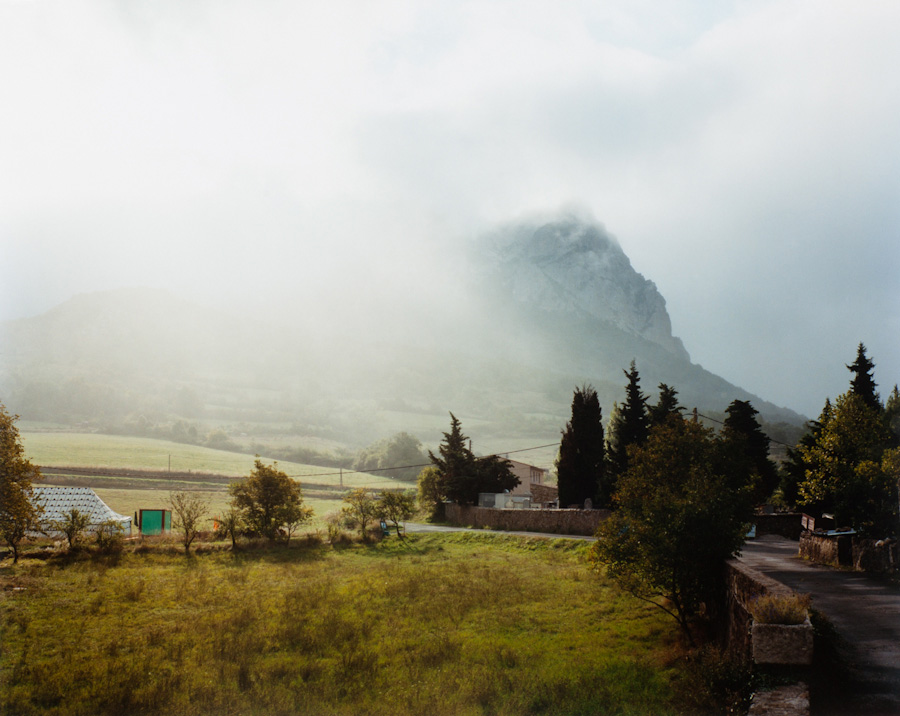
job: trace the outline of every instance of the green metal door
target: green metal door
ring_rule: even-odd
[[[171,512],[166,510],[140,510],[140,530],[142,535],[158,535],[171,529]]]

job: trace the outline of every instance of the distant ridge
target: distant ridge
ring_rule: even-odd
[[[321,321],[283,325],[203,307],[158,289],[126,289],[79,295],[40,316],[0,324],[0,399],[23,418],[117,429],[141,421],[193,420],[251,433],[261,425],[359,446],[402,429],[434,442],[446,426],[448,410],[474,422],[484,440],[535,440],[538,445],[557,438],[567,418],[573,389],[586,382],[596,386],[605,414],[624,397],[624,369],[635,359],[648,400],[655,403],[658,383],[664,382],[678,390],[682,405],[720,415],[733,399],[750,400],[767,422],[802,425],[805,417],[753,395],[693,363],[679,338],[673,335],[665,301],[653,283],[636,272],[616,240],[597,223],[566,216],[548,221],[511,223],[482,238],[473,246],[466,274],[458,279],[468,290],[467,313],[446,329],[439,322],[410,324],[403,336],[384,330],[384,341],[354,335],[352,342],[339,340],[340,325],[326,336]]]

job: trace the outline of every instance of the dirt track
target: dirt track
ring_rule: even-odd
[[[797,542],[774,536],[767,536],[747,543],[741,560],[799,592],[809,593],[812,597],[812,606],[827,616],[845,642],[842,646],[842,655],[847,665],[847,683],[844,692],[817,698],[814,692],[813,716],[857,715],[862,716],[900,716],[900,586],[884,580],[853,572],[812,564],[799,558]]]

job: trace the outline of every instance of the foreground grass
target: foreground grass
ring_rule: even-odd
[[[317,544],[258,551],[211,551],[187,558],[172,552],[128,552],[113,563],[95,558],[64,562],[28,560],[0,567],[0,613],[3,635],[0,657],[0,712],[14,714],[304,714],[663,714],[676,712],[683,681],[673,624],[652,607],[632,600],[586,569],[582,542],[478,535],[411,535],[405,543],[393,539],[377,544],[334,548]]]

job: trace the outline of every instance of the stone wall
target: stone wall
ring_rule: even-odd
[[[738,560],[729,560],[726,565],[727,609],[727,617],[726,644],[728,649],[741,657],[749,659],[751,654],[751,642],[750,629],[752,621],[748,607],[752,600],[763,594],[789,594],[793,591],[783,584],[746,565]]]
[[[821,536],[810,532],[804,532],[801,536],[799,542],[799,555],[803,558],[816,563],[834,566],[840,566],[841,562],[839,552],[839,540],[845,540],[849,543],[850,535],[841,538]]]
[[[610,515],[610,510],[542,509],[501,509],[485,508],[447,503],[445,507],[445,520],[453,525],[487,528],[509,531],[525,531],[572,535],[593,535],[600,523]]]
[[[900,571],[900,551],[897,540],[873,540],[854,537],[852,544],[852,559],[853,565],[856,570],[872,573],[882,574]]]
[[[793,591],[785,585],[744,564],[738,560],[729,560],[726,565],[726,579],[728,592],[727,627],[727,648],[734,654],[744,659],[751,660],[755,651],[751,629],[753,624],[748,607],[752,600],[763,594],[789,594]],[[801,683],[790,686],[782,686],[772,691],[755,695],[749,711],[749,716],[809,716],[810,711],[808,686]],[[804,654],[797,654],[797,661],[787,662],[809,664],[812,659],[812,629],[807,620],[807,633],[800,650]]]
[[[804,531],[800,539],[800,556],[812,562],[834,566],[852,566],[855,570],[878,574],[900,571],[900,551],[897,540],[877,540],[866,539],[853,535],[837,535],[827,536]]]

